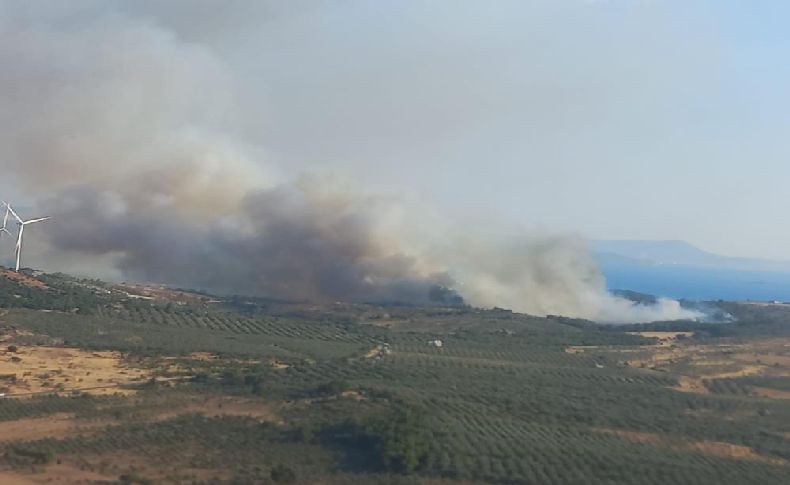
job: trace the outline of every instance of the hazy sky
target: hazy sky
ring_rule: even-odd
[[[77,29],[87,17],[128,15],[199,49],[225,69],[239,113],[219,123],[288,175],[314,169],[337,171],[371,186],[416,192],[448,210],[493,214],[515,223],[580,233],[589,238],[626,239],[682,239],[719,253],[790,259],[790,140],[790,4],[779,1],[593,1],[571,0],[531,1],[383,1],[170,1],[35,2],[41,11],[56,11]]]

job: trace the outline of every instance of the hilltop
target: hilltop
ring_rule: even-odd
[[[595,240],[590,242],[591,249],[602,262],[629,262],[633,264],[652,265],[680,265],[733,270],[754,271],[775,271],[790,272],[790,262],[765,259],[724,256],[703,250],[687,242],[679,240]]]

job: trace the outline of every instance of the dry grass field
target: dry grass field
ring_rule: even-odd
[[[122,386],[141,382],[151,377],[151,371],[133,367],[124,361],[120,353],[112,351],[95,352],[64,347],[7,346],[0,354],[0,391],[7,397],[31,396],[36,394],[56,392],[60,393],[77,391],[97,395],[121,393],[128,394],[135,392]]]
[[[572,346],[565,349],[566,353],[579,354],[590,353],[610,356],[629,367],[676,376],[678,384],[675,389],[686,392],[708,394],[710,385],[717,380],[728,380],[746,377],[758,377],[779,378],[790,377],[790,337],[761,338],[738,342],[700,344],[690,339],[694,332],[629,332],[633,334],[655,339],[652,345],[633,347]],[[753,394],[772,399],[790,399],[790,392],[757,386],[750,386]]]

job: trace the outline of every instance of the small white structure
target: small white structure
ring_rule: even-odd
[[[434,340],[432,340],[428,341],[428,345],[438,348],[442,348],[443,347],[443,343],[442,340],[436,339]]]

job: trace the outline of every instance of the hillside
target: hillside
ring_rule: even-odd
[[[790,262],[764,259],[723,256],[700,249],[684,241],[673,240],[663,241],[639,240],[596,240],[590,242],[590,248],[601,261],[649,265],[680,265],[731,270],[758,271],[777,271],[790,272]]]
[[[790,306],[719,303],[739,320],[733,324],[680,322],[615,327],[559,317],[541,318],[498,310],[335,303],[328,305],[236,297],[222,299],[187,291],[80,280],[64,275],[38,275],[19,280],[0,277],[0,341],[0,449],[0,481],[7,483],[44,483],[59,477],[95,483],[405,483],[424,484],[483,483],[700,484],[785,483],[790,464]]]
[[[771,260],[727,257],[704,251],[682,241],[627,241],[591,241],[591,248],[611,289],[627,288],[636,291],[679,299],[772,300],[790,301],[790,263]]]

